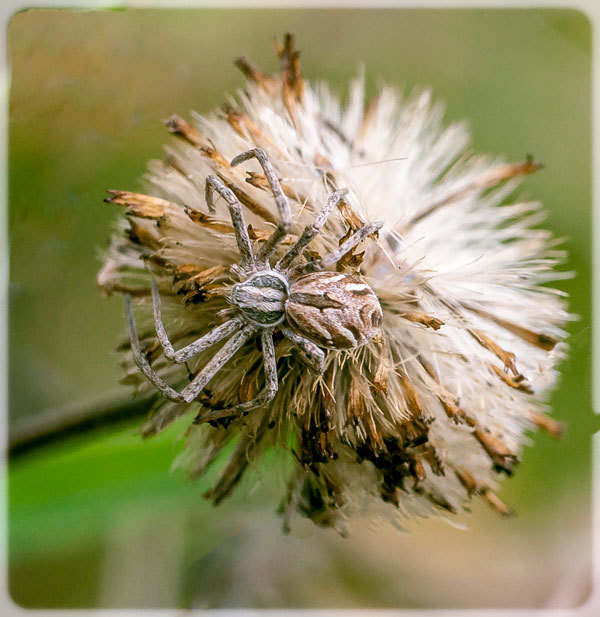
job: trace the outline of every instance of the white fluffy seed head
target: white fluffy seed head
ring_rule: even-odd
[[[457,512],[473,494],[481,496],[504,514],[510,511],[493,492],[502,473],[512,473],[529,431],[539,426],[557,435],[561,426],[546,415],[544,401],[557,376],[555,365],[566,353],[564,325],[569,318],[564,297],[546,283],[563,275],[554,269],[564,258],[549,233],[537,227],[542,211],[539,203],[508,201],[523,176],[539,169],[532,160],[509,164],[497,157],[470,155],[470,137],[465,124],[443,125],[443,106],[432,103],[429,90],[406,97],[387,85],[367,104],[362,77],[352,82],[346,106],[323,83],[314,87],[302,79],[291,37],[286,37],[278,52],[283,66],[279,75],[266,75],[243,58],[237,62],[248,78],[244,88],[220,110],[188,122],[174,115],[167,125],[179,139],[167,149],[166,159],[150,163],[146,182],[151,196],[115,190],[108,201],[126,206],[128,215],[114,236],[98,281],[105,290],[134,293],[149,315],[149,265],[160,282],[165,319],[176,348],[210,330],[227,311],[231,287],[236,284],[237,246],[224,200],[215,200],[215,212],[208,212],[203,194],[206,175],[217,175],[240,199],[256,250],[277,224],[277,208],[256,160],[231,168],[229,160],[257,145],[266,151],[292,207],[292,232],[271,260],[275,263],[316,216],[334,190],[348,187],[348,193],[299,261],[315,259],[338,248],[350,232],[373,220],[385,222],[377,237],[366,240],[330,270],[358,277],[355,284],[372,288],[382,312],[381,332],[357,349],[327,351],[323,375],[308,370],[296,348],[275,333],[279,389],[273,402],[242,417],[194,426],[183,459],[193,475],[199,474],[229,442],[239,435],[237,447],[209,496],[218,503],[232,491],[246,466],[269,447],[294,443],[296,467],[289,485],[285,525],[295,510],[319,524],[342,529],[344,520],[366,502],[390,516],[423,516],[442,511]],[[219,372],[199,399],[201,407],[215,407],[251,399],[264,386],[261,351],[253,339]],[[172,384],[186,384],[187,370],[165,361],[149,320],[140,338],[153,367]],[[143,430],[151,435],[183,413],[198,411],[198,401],[189,405],[161,402]],[[125,381],[147,387],[124,346]],[[215,351],[208,350],[190,362],[192,372],[199,371]]]

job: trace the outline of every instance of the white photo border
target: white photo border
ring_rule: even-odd
[[[571,609],[352,609],[319,610],[297,609],[221,609],[192,611],[183,609],[92,609],[70,610],[26,609],[14,604],[8,591],[7,516],[8,501],[7,497],[8,389],[8,228],[8,133],[10,70],[7,54],[7,32],[10,20],[15,13],[29,9],[93,10],[152,8],[156,9],[215,8],[334,8],[491,9],[505,8],[518,9],[574,9],[584,13],[591,25],[592,61],[592,258],[592,334],[592,401],[594,413],[600,413],[600,369],[598,362],[600,339],[598,332],[600,324],[600,173],[594,173],[600,160],[600,2],[596,0],[469,0],[269,0],[223,0],[217,1],[195,0],[133,0],[121,3],[102,0],[45,0],[34,6],[22,0],[2,0],[0,10],[3,25],[0,53],[0,211],[3,215],[0,219],[0,439],[4,449],[0,478],[0,597],[0,614],[9,617],[24,615],[32,617],[78,617],[82,616],[105,617],[172,617],[190,614],[220,617],[256,617],[264,615],[299,617],[309,616],[328,617],[389,617],[397,615],[401,617],[540,617],[547,614],[553,617],[596,617],[600,612],[600,434],[593,435],[592,530],[592,590],[584,605]]]

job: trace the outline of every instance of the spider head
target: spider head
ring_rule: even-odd
[[[287,280],[283,275],[271,270],[265,270],[254,273],[247,279],[233,286],[230,298],[230,302],[237,307],[249,322],[260,327],[272,327],[282,322],[285,317],[285,304],[289,295],[289,288]]]

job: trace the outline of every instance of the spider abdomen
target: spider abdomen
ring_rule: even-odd
[[[292,329],[323,347],[334,349],[349,349],[361,346],[368,342],[379,332],[383,317],[382,310],[377,296],[366,282],[360,276],[326,271],[308,274],[293,282],[290,288],[289,297],[285,306],[287,319]]]

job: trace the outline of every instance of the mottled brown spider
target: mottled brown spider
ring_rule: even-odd
[[[177,363],[183,362],[230,336],[223,346],[180,392],[172,388],[152,368],[141,350],[129,293],[125,297],[125,307],[134,361],[148,380],[169,400],[188,403],[195,399],[224,365],[253,335],[260,333],[264,360],[265,387],[256,397],[249,401],[209,412],[201,420],[211,420],[247,411],[270,402],[277,393],[278,383],[273,334],[275,328],[304,352],[304,357],[315,370],[322,372],[325,358],[324,349],[339,350],[356,348],[370,341],[379,331],[382,320],[382,311],[378,298],[370,287],[360,276],[326,270],[336,263],[362,240],[378,231],[383,226],[381,222],[368,223],[356,231],[334,251],[302,265],[293,265],[303,250],[322,229],[333,209],[347,193],[347,189],[336,190],[330,197],[311,225],[307,226],[292,247],[271,267],[269,259],[289,232],[292,224],[290,206],[264,150],[257,148],[240,154],[230,162],[233,167],[253,157],[258,160],[264,171],[277,205],[280,220],[272,234],[254,255],[239,199],[217,177],[210,175],[206,178],[205,196],[208,209],[214,212],[213,191],[217,192],[226,202],[230,212],[241,261],[230,269],[240,280],[232,286],[229,301],[236,314],[230,319],[180,350],[173,349],[161,316],[161,301],[156,282],[152,282],[153,313],[156,333],[166,358]]]

